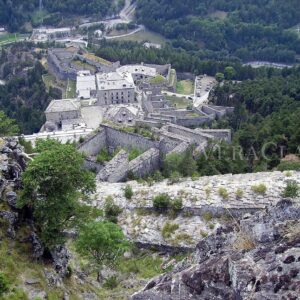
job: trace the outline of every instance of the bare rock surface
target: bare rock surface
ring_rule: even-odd
[[[137,300],[168,299],[172,300],[187,299],[207,299],[211,300],[236,299],[274,300],[285,299],[294,300],[299,299],[300,289],[300,227],[298,222],[300,215],[300,206],[288,200],[282,200],[274,207],[269,207],[266,211],[258,212],[254,216],[241,221],[237,227],[239,232],[232,227],[218,229],[214,234],[199,242],[192,257],[179,264],[169,273],[161,275],[149,281],[143,290],[134,294],[130,299]]]

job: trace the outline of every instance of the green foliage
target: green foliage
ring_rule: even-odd
[[[172,185],[173,184],[180,182],[181,175],[180,174],[178,171],[173,171],[170,176],[169,181]]]
[[[153,207],[157,210],[167,210],[170,206],[171,200],[168,194],[160,194],[153,198]]]
[[[183,199],[177,198],[173,200],[170,205],[172,210],[176,211],[174,212],[180,212],[178,211],[182,210],[183,205],[182,200]]]
[[[32,145],[31,141],[26,141],[24,138],[20,137],[19,139],[19,143],[24,147],[25,153],[30,154],[32,154],[34,150]]]
[[[119,284],[118,280],[116,276],[112,276],[108,278],[107,278],[104,283],[103,286],[104,288],[112,290],[113,289],[117,288],[118,284]]]
[[[300,162],[283,161],[277,166],[277,170],[282,171],[291,170],[300,171]]]
[[[110,221],[110,222],[117,223],[118,219],[118,215],[122,212],[122,210],[119,206],[115,204],[112,197],[110,196],[108,196],[105,201],[104,207],[104,211],[106,219]]]
[[[216,0],[210,1],[188,0],[184,2],[171,2],[167,0],[138,0],[137,5],[137,20],[148,28],[161,34],[169,39],[174,47],[184,49],[190,52],[196,52],[199,57],[221,59],[227,56],[244,60],[293,61],[295,60],[295,53],[299,53],[299,42],[295,33],[284,29],[297,25],[300,19],[299,4],[298,0],[290,0],[283,2],[279,0],[254,1],[242,0],[234,0],[222,1]],[[220,10],[226,16],[222,18],[215,17]],[[197,65],[192,60],[191,65]]]
[[[8,281],[6,277],[3,273],[0,273],[0,297],[3,296],[4,293],[8,291],[9,287],[9,285]]]
[[[215,77],[218,82],[222,82],[223,81],[225,77],[223,73],[217,72],[219,73],[216,73]]]
[[[260,184],[254,185],[251,187],[252,191],[256,192],[255,193],[264,195],[266,193],[267,189],[266,185],[262,183]]]
[[[50,248],[64,241],[63,230],[69,226],[73,225],[76,220],[76,214],[80,206],[79,198],[92,192],[95,190],[95,179],[93,174],[82,169],[84,160],[81,154],[77,152],[73,145],[64,145],[52,140],[38,140],[36,144],[36,149],[39,153],[34,160],[29,163],[25,171],[22,175],[23,189],[21,195],[21,199],[18,203],[19,207],[26,207],[33,211],[36,229],[40,238],[46,247]]]
[[[133,148],[129,150],[128,157],[129,161],[131,161],[138,157],[139,156],[143,153],[143,151],[137,148]]]
[[[208,222],[212,220],[213,216],[213,214],[212,213],[208,211],[208,212],[203,213],[203,215],[202,216],[206,223],[207,222]]]
[[[106,265],[113,266],[117,264],[118,260],[123,253],[129,248],[129,244],[126,239],[121,229],[117,224],[105,221],[103,222],[98,222],[94,221],[88,223],[82,227],[79,233],[78,237],[76,241],[76,250],[82,255],[90,260],[98,271],[104,264]]]
[[[236,195],[237,199],[241,199],[243,197],[244,193],[242,189],[238,188],[236,191]]]
[[[96,158],[96,159],[98,163],[103,163],[112,159],[112,156],[111,156],[106,148],[102,148]]]
[[[133,195],[133,191],[131,186],[130,185],[126,185],[124,192],[124,194],[125,198],[129,200],[131,199]]]
[[[0,111],[0,137],[11,136],[18,134],[19,130],[18,126],[17,126],[15,121],[7,117],[5,113],[2,111]]]
[[[220,187],[218,191],[219,195],[225,200],[227,200],[229,198],[229,194],[226,188],[222,187]]]
[[[229,66],[227,67],[226,67],[224,71],[224,75],[226,80],[230,80],[235,79],[236,75],[236,72],[234,68],[230,66]]]
[[[299,196],[299,186],[296,181],[290,180],[287,183],[287,184],[282,193],[282,197],[289,198],[295,198]]]
[[[7,67],[7,77],[5,86],[0,86],[0,110],[3,110],[9,118],[15,119],[21,132],[25,134],[31,134],[34,132],[38,132],[45,121],[44,111],[49,103],[50,101],[50,96],[46,91],[42,78],[45,71],[44,67],[38,61],[28,60],[26,63],[18,60],[13,63],[7,64],[9,53],[14,53],[22,57],[23,54],[29,52],[30,45],[19,43],[12,45],[7,51],[3,51],[3,62],[1,62],[1,54],[0,57],[0,67],[2,67],[5,63]],[[20,132],[13,122],[9,126],[13,125],[11,135]],[[7,130],[5,125],[0,131],[1,135],[2,130]],[[0,5],[0,16],[1,14],[1,3]],[[0,117],[2,120],[3,115],[1,115]],[[27,71],[23,70],[27,67]]]
[[[152,177],[155,182],[161,182],[164,178],[159,170],[158,170],[156,171],[155,171]]]
[[[179,225],[177,224],[167,222],[163,227],[161,233],[164,239],[170,238],[175,231],[179,228]]]

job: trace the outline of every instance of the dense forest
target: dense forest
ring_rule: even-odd
[[[234,114],[227,118],[219,121],[215,126],[218,127],[231,128],[234,133],[234,143],[242,147],[244,155],[249,158],[247,171],[260,171],[274,168],[279,164],[282,155],[291,154],[299,154],[300,136],[300,69],[283,70],[281,76],[274,76],[245,81],[241,83],[236,83],[228,82],[223,85],[218,86],[215,90],[212,99],[215,105],[221,105],[234,106],[235,110]],[[267,155],[267,159],[262,156],[262,149]]]
[[[300,52],[300,41],[295,32],[288,29],[300,23],[300,2],[296,0],[289,0],[285,1],[277,0],[215,0],[211,1],[205,0],[169,1],[165,0],[138,0],[137,17],[139,22],[144,24],[150,29],[162,34],[171,40],[174,47],[195,51],[202,55],[211,55],[212,51],[217,57],[222,53],[228,56],[238,57],[244,61],[257,60],[262,60],[282,62],[295,62],[297,56]]]
[[[57,22],[64,18],[62,14],[89,15],[96,15],[99,17],[103,17],[107,15],[111,15],[117,13],[123,5],[124,0],[115,1],[107,0],[93,0],[89,1],[75,0],[66,0],[62,1],[54,0],[42,0],[43,8],[43,13],[50,13],[44,17],[46,24],[51,23],[47,25]],[[29,22],[35,22],[34,17],[37,13],[39,6],[39,0],[0,0],[0,25],[6,25],[10,31],[19,31],[24,23]]]
[[[202,56],[197,53],[192,53],[183,49],[176,49],[168,45],[160,49],[151,48],[149,49],[138,43],[134,42],[121,42],[101,41],[101,47],[95,49],[96,55],[111,61],[116,61],[120,60],[121,64],[143,63],[167,64],[171,63],[173,68],[180,72],[190,72],[196,75],[201,74],[205,74],[213,76],[217,73],[220,72],[224,73],[224,70],[229,66],[233,67],[235,71],[235,75],[232,79],[239,80],[252,79],[258,76],[267,76],[271,74],[281,73],[277,69],[263,68],[255,69],[250,66],[244,66],[237,60],[231,59],[219,60],[211,58],[205,60]]]
[[[34,132],[38,132],[45,121],[44,111],[50,101],[50,96],[46,91],[46,89],[41,76],[45,73],[45,70],[38,60],[33,55],[29,46],[25,44],[20,43],[3,50],[0,53],[0,69],[6,82],[6,85],[0,85],[0,110],[4,111],[9,117],[15,119],[20,128],[20,131],[25,134],[31,134]]]

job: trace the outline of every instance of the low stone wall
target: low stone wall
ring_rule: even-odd
[[[103,165],[99,163],[94,160],[87,158],[84,162],[84,166],[82,166],[86,169],[94,172],[94,170],[96,174],[97,173],[103,168]]]
[[[128,160],[128,154],[123,150],[121,150],[112,160],[108,162],[102,170],[98,173],[97,178],[98,181],[119,182],[125,180],[127,176],[128,168],[129,165]]]
[[[200,116],[202,117],[197,117],[193,118],[189,117],[190,118],[177,118],[176,123],[178,125],[186,127],[195,127],[200,126],[204,124],[210,124],[212,121],[211,117],[207,116]]]
[[[160,153],[158,149],[152,148],[128,163],[130,164],[129,165],[128,171],[130,172],[131,171],[135,176],[139,177],[143,177],[152,173],[159,168],[160,160]]]
[[[90,136],[82,143],[77,147],[77,150],[84,153],[88,156],[95,156],[99,153],[101,149],[107,147],[107,143],[106,134],[105,130],[100,128],[98,132]]]
[[[151,148],[157,148],[159,147],[159,143],[157,141],[153,141],[137,134],[131,133],[127,133],[106,125],[102,125],[106,132],[107,142],[107,146],[110,148],[114,149],[118,147],[129,149],[137,148],[143,151],[147,151]]]
[[[194,130],[197,131],[201,133],[205,133],[210,135],[214,137],[219,140],[223,140],[229,143],[231,142],[231,130],[229,129],[198,129]]]

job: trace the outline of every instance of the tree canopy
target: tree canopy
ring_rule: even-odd
[[[95,185],[94,175],[82,168],[84,160],[82,154],[78,153],[73,145],[67,144],[63,145],[56,141],[52,140],[38,140],[36,148],[39,154],[28,165],[22,176],[23,188],[19,205],[21,207],[25,206],[32,210],[37,231],[39,236],[46,247],[50,248],[64,241],[63,231],[70,226],[73,225],[81,205],[79,201],[84,196],[94,191]]]

